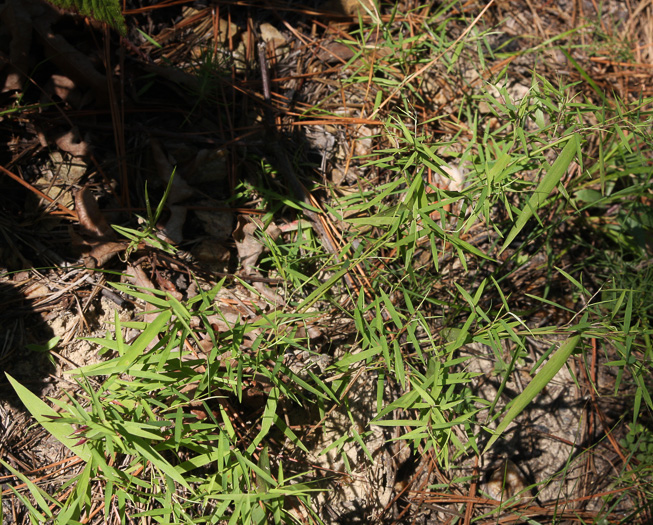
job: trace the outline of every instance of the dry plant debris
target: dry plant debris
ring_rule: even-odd
[[[0,361],[13,383],[2,382],[0,416],[2,511],[5,523],[126,523],[151,520],[172,523],[646,523],[652,521],[653,405],[650,394],[653,221],[652,200],[653,2],[513,1],[467,2],[368,1],[286,2],[127,0],[124,5],[126,37],[40,1],[4,0],[0,7],[0,141],[0,270]]]

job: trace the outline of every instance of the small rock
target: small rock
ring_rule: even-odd
[[[374,135],[373,131],[369,128],[365,126],[361,126],[358,131],[359,138],[355,141],[354,146],[354,156],[366,156],[370,154],[372,150],[373,142],[372,136]]]
[[[23,293],[26,299],[31,300],[46,296],[51,292],[46,286],[38,282],[31,285],[23,291]]]
[[[227,165],[228,153],[223,149],[202,149],[197,154],[194,160],[187,178],[191,184],[218,183],[224,181],[227,176]]]
[[[217,39],[219,43],[223,45],[226,44],[229,38],[234,38],[238,34],[239,30],[238,26],[234,23],[230,23],[227,21],[219,18],[218,27],[218,32]]]
[[[340,186],[343,181],[345,177],[345,173],[340,169],[338,168],[334,168],[331,173],[331,178],[334,185],[339,186]]]
[[[283,47],[286,43],[286,40],[282,33],[269,23],[264,23],[260,25],[260,29],[261,37],[264,42],[268,43],[272,42],[275,48]]]
[[[486,489],[490,497],[498,501],[507,501],[515,497],[517,502],[526,502],[532,499],[532,494],[526,488],[526,482],[524,476],[514,463],[509,460],[505,460],[498,469],[494,471],[486,485]]]
[[[346,15],[350,15],[359,14],[363,15],[367,14],[366,8],[373,12],[375,11],[374,1],[370,0],[331,0],[325,4],[325,8]]]

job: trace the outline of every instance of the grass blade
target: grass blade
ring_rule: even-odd
[[[56,421],[62,416],[21,384],[8,374],[5,374],[19,397],[25,406],[38,423],[42,425],[49,433],[81,459],[88,462],[91,458],[91,454],[87,446],[74,444],[80,439],[68,437],[73,434],[75,429],[69,423],[63,423]]]
[[[501,253],[505,250],[521,231],[531,217],[539,208],[564,175],[575,156],[579,145],[579,138],[577,134],[573,134],[567,142],[561,153],[539,184],[526,206],[522,210],[504,242],[500,252]]]
[[[580,340],[581,335],[575,335],[565,341],[542,368],[519,396],[515,399],[507,413],[488,442],[484,450],[484,454],[495,443],[508,426],[545,387],[558,371],[562,368]]]

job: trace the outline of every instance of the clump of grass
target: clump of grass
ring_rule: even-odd
[[[99,510],[90,495],[100,487],[105,499],[101,508],[107,522],[116,511],[123,519],[153,516],[171,523],[191,522],[201,515],[213,522],[224,520],[261,523],[268,517],[277,523],[293,522],[284,505],[286,498],[296,499],[310,509],[309,494],[317,488],[297,480],[301,473],[287,474],[283,463],[270,458],[268,441],[274,433],[302,449],[306,448],[280,415],[282,403],[302,405],[305,395],[318,398],[333,395],[324,383],[301,379],[282,363],[287,344],[279,340],[268,345],[262,335],[251,343],[259,352],[243,352],[243,340],[254,326],[234,326],[231,331],[215,334],[207,317],[219,315],[212,303],[221,286],[217,286],[183,305],[160,291],[118,288],[146,301],[157,315],[152,322],[121,323],[117,315],[113,332],[105,338],[91,340],[115,358],[73,371],[82,392],[66,401],[54,400],[59,409],[58,413],[13,381],[22,400],[39,421],[87,464],[73,480],[73,491],[61,502],[26,479],[37,505],[31,506],[33,519],[55,519],[60,523],[75,523]],[[240,400],[250,382],[266,385],[264,409],[247,423],[236,426],[229,399]],[[190,350],[200,342],[199,333],[214,343],[206,356]],[[279,319],[262,318],[256,326],[277,329]],[[124,329],[137,329],[141,333],[134,341],[124,341]],[[273,369],[267,367],[269,360],[276,363]]]

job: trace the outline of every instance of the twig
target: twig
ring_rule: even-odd
[[[0,165],[0,171],[1,171],[26,188],[34,193],[40,197],[55,205],[62,211],[67,215],[76,220],[79,220],[76,212],[66,207],[59,203],[33,186],[11,172],[4,167]]]

